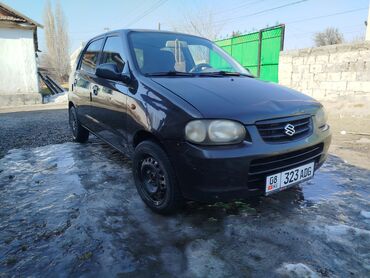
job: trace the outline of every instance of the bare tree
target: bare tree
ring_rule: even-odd
[[[236,31],[232,31],[231,37],[237,37],[242,35],[242,32],[238,30]]]
[[[180,24],[178,23],[173,24],[173,30],[191,34],[196,35],[207,38],[211,40],[216,40],[222,29],[215,22],[214,17],[212,11],[207,8],[203,8],[196,11],[189,11],[184,13],[182,20],[179,20]]]
[[[54,67],[53,62],[51,58],[56,56],[56,46],[55,48],[56,41],[54,37],[56,32],[55,29],[55,21],[53,13],[51,6],[50,1],[47,1],[45,6],[44,13],[44,28],[46,44],[47,51],[42,57],[42,63],[48,68],[52,68]]]
[[[316,46],[321,46],[330,45],[339,44],[344,42],[344,38],[342,32],[341,34],[337,28],[330,27],[321,32],[319,32],[314,35],[314,39]]]
[[[220,32],[220,28],[216,26],[214,19],[213,14],[208,8],[204,8],[197,10],[189,10],[183,14],[183,19],[179,19],[177,22],[172,24],[172,30],[182,32],[199,36],[207,38],[212,41],[216,40]],[[209,63],[209,58],[210,56],[209,51],[206,47],[202,47],[198,46],[192,48],[192,54],[196,63]],[[177,64],[181,65],[182,63],[181,58],[180,60],[176,57]]]
[[[44,12],[44,18],[46,46],[47,50],[41,59],[42,66],[46,68],[51,75],[61,82],[67,81],[70,70],[69,47],[69,40],[66,20],[59,1],[56,3],[55,12],[53,12],[50,2],[51,1],[47,1]]]

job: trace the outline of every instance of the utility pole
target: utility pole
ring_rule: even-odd
[[[161,24],[162,23],[158,22],[158,30],[161,30]]]
[[[368,18],[366,24],[366,41],[370,41],[370,3],[369,5],[368,14]]]

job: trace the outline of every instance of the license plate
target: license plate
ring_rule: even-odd
[[[283,190],[290,186],[298,183],[305,180],[312,178],[314,174],[314,162],[298,167],[282,172],[272,175],[268,176],[266,179],[266,190],[265,188],[266,195],[279,191]]]

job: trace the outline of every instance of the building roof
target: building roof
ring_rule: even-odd
[[[29,18],[21,13],[6,5],[0,2],[0,21],[4,21],[17,23],[21,23],[35,26],[43,29],[43,25]]]

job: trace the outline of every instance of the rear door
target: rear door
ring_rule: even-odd
[[[100,122],[101,128],[97,134],[102,137],[117,148],[123,149],[126,143],[126,132],[127,128],[126,124],[127,116],[127,99],[128,87],[123,82],[111,80],[103,78],[97,78],[98,92],[96,95],[92,94],[92,115]],[[124,53],[122,40],[120,36],[112,36],[107,37],[101,54],[100,64],[109,63],[115,63],[120,73],[124,70],[126,66],[126,58]]]
[[[75,74],[73,84],[73,90],[75,94],[78,99],[78,116],[81,123],[93,131],[95,131],[97,124],[96,120],[92,117],[91,110],[91,103],[93,91],[96,86],[96,81],[95,70],[99,60],[100,56],[100,52],[102,48],[104,42],[104,38],[100,38],[90,42],[85,48],[83,52],[80,56],[80,58]]]

